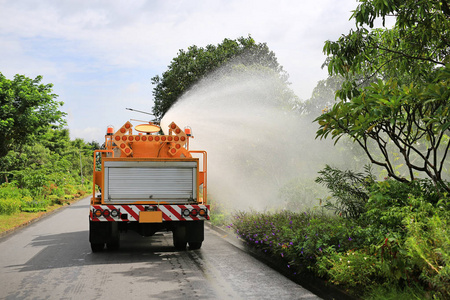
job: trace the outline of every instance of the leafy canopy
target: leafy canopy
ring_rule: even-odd
[[[447,157],[449,148],[450,115],[450,11],[446,1],[431,0],[361,0],[352,17],[356,21],[357,29],[333,42],[326,41],[323,52],[328,55],[327,62],[330,75],[338,74],[344,77],[342,88],[335,94],[340,100],[330,110],[316,118],[320,126],[316,137],[325,138],[329,135],[337,141],[343,136],[348,136],[362,147],[372,163],[382,166],[387,170],[389,176],[400,181],[414,180],[420,174],[424,174],[450,191],[450,187],[443,179],[443,174],[449,166]],[[395,24],[391,29],[383,28],[372,29],[376,19],[382,19],[383,24],[388,17],[395,17]]]
[[[8,79],[0,72],[0,160],[7,155],[10,150],[15,150],[19,151],[25,145],[31,142],[39,134],[43,134],[50,128],[65,124],[64,117],[65,113],[60,111],[59,107],[63,105],[63,102],[56,101],[57,95],[52,93],[52,84],[41,84],[42,76],[37,76],[34,80],[21,75],[16,75],[12,81]]]
[[[256,66],[266,67],[277,73],[280,79],[287,85],[288,75],[278,63],[275,54],[271,51],[265,43],[258,44],[250,36],[246,38],[242,37],[235,40],[224,39],[222,43],[217,45],[207,45],[205,48],[196,46],[189,47],[187,51],[181,50],[168,66],[168,70],[162,74],[162,76],[157,75],[152,78],[152,82],[155,86],[153,91],[154,101],[153,113],[157,119],[161,119],[164,115],[183,93],[204,77],[223,66],[232,60],[233,64],[227,66],[229,72],[233,65]],[[225,68],[222,72],[228,72]]]

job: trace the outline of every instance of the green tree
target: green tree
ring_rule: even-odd
[[[180,96],[196,83],[203,78],[221,67],[226,68],[221,70],[224,74],[236,65],[255,66],[255,65],[269,68],[277,73],[280,79],[286,84],[288,83],[288,75],[277,61],[275,54],[271,51],[265,43],[257,43],[250,36],[246,38],[242,37],[235,40],[224,39],[222,43],[217,45],[208,45],[204,48],[196,46],[189,47],[187,51],[181,50],[168,66],[168,70],[160,76],[158,75],[152,78],[152,82],[155,86],[153,91],[154,101],[153,113],[157,119],[161,119],[173,104],[177,101]],[[228,62],[233,63],[224,65]]]
[[[8,162],[3,159],[12,150],[20,152],[23,147],[28,144],[33,143],[36,136],[44,133],[50,128],[65,124],[64,118],[65,114],[58,109],[63,105],[63,102],[56,101],[57,95],[52,93],[52,84],[41,84],[42,76],[37,76],[34,80],[21,75],[16,75],[12,81],[8,79],[0,72],[0,170],[4,171],[5,166]]]
[[[311,98],[302,103],[299,107],[299,111],[303,114],[309,115],[315,118],[324,111],[333,106],[336,101],[336,96],[335,98],[336,91],[340,89],[343,81],[343,77],[339,75],[335,76],[329,76],[327,79],[319,81],[316,86],[313,90]]]
[[[348,136],[361,146],[372,163],[384,167],[390,177],[400,181],[409,181],[414,179],[420,174],[424,174],[450,192],[450,186],[443,180],[443,174],[449,163],[447,159],[449,148],[448,138],[450,123],[450,12],[447,2],[436,0],[361,0],[352,17],[356,21],[357,29],[333,42],[328,40],[323,48],[328,57],[327,62],[330,75],[338,74],[344,77],[342,88],[335,94],[341,99],[329,111],[316,118],[320,126],[316,137],[326,138],[330,134],[337,142],[341,136]],[[390,16],[395,17],[395,24],[391,29],[383,28],[372,29],[377,18],[381,18],[383,22]],[[398,171],[398,165],[403,165],[406,170],[405,175]]]
[[[16,181],[19,187],[34,188],[34,186],[30,186],[27,178],[31,177],[44,179],[52,182],[59,186],[67,182],[80,183],[81,179],[91,178],[93,171],[93,151],[98,144],[85,142],[81,139],[70,140],[68,129],[49,129],[46,133],[39,136],[39,139],[32,144],[23,146],[20,153],[12,150],[4,158],[4,166],[6,171],[9,175],[9,181]]]

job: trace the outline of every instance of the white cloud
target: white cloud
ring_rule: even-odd
[[[79,137],[83,138],[86,142],[96,141],[100,142],[104,142],[103,140],[98,138],[104,136],[106,133],[106,127],[102,129],[98,127],[84,127],[86,128],[78,129],[70,129],[70,133],[72,136]]]

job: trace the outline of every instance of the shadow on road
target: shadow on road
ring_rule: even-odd
[[[89,231],[79,231],[60,234],[37,236],[31,243],[30,247],[43,247],[39,252],[23,265],[13,265],[7,266],[13,268],[21,268],[20,272],[79,266],[109,264],[127,264],[140,262],[155,263],[168,259],[171,255],[175,256],[180,254],[172,245],[172,235],[170,232],[164,233],[158,233],[151,237],[142,237],[133,232],[128,232],[121,235],[121,246],[119,250],[111,251],[107,249],[98,253],[92,253],[89,242]]]

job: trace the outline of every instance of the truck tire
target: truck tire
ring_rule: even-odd
[[[189,242],[189,249],[192,250],[196,250],[201,248],[202,244],[202,242]]]
[[[105,244],[103,243],[91,243],[91,249],[93,253],[94,251],[94,253],[103,251]]]
[[[118,241],[116,242],[110,242],[106,243],[106,246],[108,250],[118,250],[120,247],[120,242]]]

